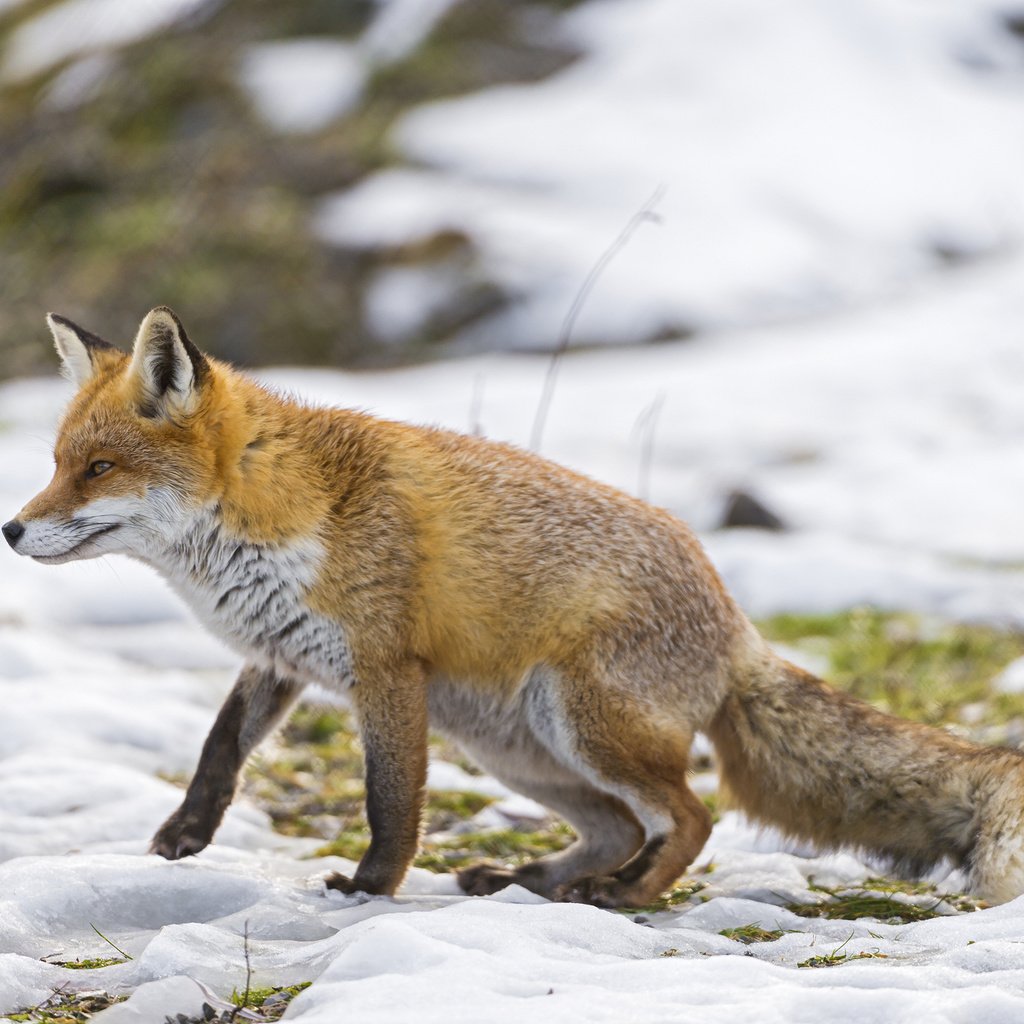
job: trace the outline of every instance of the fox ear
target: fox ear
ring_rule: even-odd
[[[186,415],[194,411],[209,368],[206,358],[189,339],[178,317],[165,305],[150,311],[142,321],[135,340],[129,373],[139,389],[140,411],[147,417]]]
[[[116,352],[116,348],[101,338],[82,328],[70,320],[58,314],[47,313],[47,322],[53,336],[55,346],[60,357],[65,375],[80,388],[98,372],[101,353],[105,351]]]

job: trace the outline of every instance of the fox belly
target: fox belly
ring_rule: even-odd
[[[428,712],[431,726],[458,743],[479,766],[509,787],[525,793],[556,778],[573,776],[571,770],[557,758],[543,738],[544,728],[538,728],[538,716],[543,715],[547,697],[544,691],[550,680],[547,670],[534,669],[514,692],[501,691],[447,678],[431,679],[428,689]]]

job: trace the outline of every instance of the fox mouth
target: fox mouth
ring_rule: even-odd
[[[119,528],[121,524],[114,523],[97,528],[64,552],[52,555],[31,555],[33,560],[45,564],[60,564],[71,559],[83,546],[101,536]]]

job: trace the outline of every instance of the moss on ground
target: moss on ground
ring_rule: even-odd
[[[574,835],[569,827],[558,822],[547,828],[534,830],[521,830],[512,828],[464,833],[435,841],[429,834],[425,836],[422,853],[413,861],[415,866],[439,873],[452,871],[479,860],[492,860],[512,866],[522,864],[542,855],[563,849],[573,840]]]
[[[987,906],[984,902],[962,894],[942,894],[930,883],[908,883],[882,878],[869,878],[863,887],[830,887],[811,884],[810,888],[824,897],[821,902],[809,904],[788,904],[786,908],[800,917],[836,920],[850,920],[871,919],[890,924],[903,924],[926,920],[959,912],[970,912]],[[898,899],[899,895],[917,899]]]
[[[775,941],[783,936],[784,932],[780,930],[767,930],[755,924],[751,923],[746,925],[723,929],[718,933],[725,937],[748,945],[758,943]]]
[[[112,958],[86,958],[78,960],[66,961],[48,961],[58,966],[70,969],[81,970],[94,970],[128,962],[124,957],[114,957]]]

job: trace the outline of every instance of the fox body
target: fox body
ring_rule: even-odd
[[[702,729],[716,745],[723,782],[750,815],[822,845],[863,847],[918,872],[945,858],[967,870],[976,892],[996,901],[1024,892],[1024,758],[1011,750],[976,747],[938,730],[891,718],[830,688],[774,655],[732,600],[689,529],[669,514],[528,453],[490,441],[380,420],[352,411],[308,408],[270,392],[198,351],[172,311],[160,306],[144,318],[130,356],[61,317],[48,318],[59,353],[78,390],[58,430],[54,480],[2,530],[16,552],[54,563],[120,551],[157,568],[213,631],[244,655],[245,666],[217,719],[184,802],[155,834],[152,850],[171,859],[195,853],[209,843],[233,794],[244,759],[311,681],[345,695],[356,715],[365,751],[370,846],[352,878],[333,875],[327,885],[346,891],[393,894],[418,847],[429,724],[452,736],[493,775],[566,817],[579,835],[572,847],[514,869],[479,863],[459,873],[464,891],[482,895],[516,882],[544,895],[612,906],[645,904],[668,887],[696,857],[710,833],[710,815],[686,783],[691,740]]]

